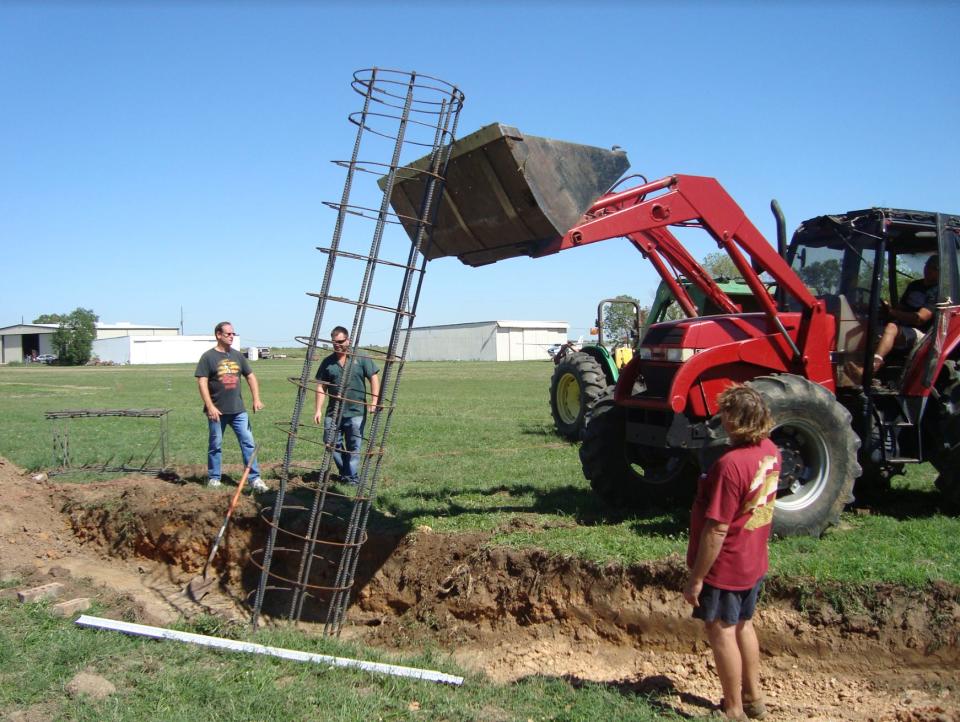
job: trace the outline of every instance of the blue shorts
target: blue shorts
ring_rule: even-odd
[[[708,622],[720,620],[727,624],[732,625],[752,619],[763,582],[763,577],[751,588],[744,590],[734,591],[719,589],[704,582],[703,588],[698,598],[699,606],[694,608],[693,617]]]

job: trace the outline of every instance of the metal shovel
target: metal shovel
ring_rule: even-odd
[[[227,529],[230,519],[240,497],[259,450],[259,443],[258,443],[247,463],[242,476],[232,498],[221,527],[215,539],[203,569],[202,574],[189,582],[186,589],[187,595],[194,601],[199,602],[210,590],[217,581],[216,577],[208,578],[208,571]]]

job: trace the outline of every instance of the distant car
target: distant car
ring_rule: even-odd
[[[258,357],[261,359],[270,359],[272,356],[271,351],[269,347],[258,347]]]
[[[51,364],[57,360],[57,357],[51,354],[41,354],[35,357],[34,361],[38,363]]]
[[[554,344],[547,348],[547,353],[552,359],[561,348],[563,344]]]

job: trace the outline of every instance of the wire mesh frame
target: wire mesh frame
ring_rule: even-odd
[[[170,409],[151,408],[149,409],[76,409],[44,412],[45,419],[54,422],[52,438],[53,446],[53,467],[47,475],[53,476],[78,472],[101,473],[150,473],[163,474],[169,471],[167,464],[168,454],[168,416]],[[96,419],[105,417],[126,418],[146,418],[159,420],[159,431],[152,445],[143,460],[137,465],[131,463],[136,455],[132,452],[126,460],[121,463],[110,465],[117,454],[112,455],[104,462],[73,465],[73,445],[70,439],[70,426],[73,419]],[[160,466],[147,466],[159,452]]]
[[[308,349],[300,377],[292,380],[297,389],[278,490],[265,548],[254,552],[262,560],[260,581],[255,594],[251,624],[256,629],[267,591],[290,591],[287,619],[300,621],[305,600],[317,586],[309,583],[316,545],[338,547],[341,551],[326,611],[324,633],[331,636],[340,632],[351,591],[382,464],[410,337],[425,273],[432,226],[441,200],[447,163],[464,97],[460,90],[444,81],[412,72],[373,68],[355,72],[351,88],[363,97],[363,109],[348,116],[357,129],[351,161],[333,161],[347,171],[340,203],[326,203],[338,213],[329,248],[318,248],[328,256],[319,292],[307,294],[318,298],[310,335],[303,340]],[[329,302],[350,304],[355,310],[349,338],[359,347],[368,309],[390,313],[393,317],[380,383],[381,391],[361,444],[357,493],[347,503],[349,509],[341,543],[321,539],[322,521],[332,515],[324,509],[331,499],[344,498],[329,489],[335,437],[344,413],[344,400],[353,374],[359,372],[356,352],[347,355],[338,387],[330,390],[333,439],[324,432],[323,456],[318,470],[320,482],[313,493],[295,582],[270,571],[278,533],[300,536],[284,527],[284,513],[303,507],[284,504],[302,415],[327,306]],[[385,226],[398,220],[389,210],[391,194],[398,176],[408,178],[412,170],[399,162],[406,147],[428,148],[429,163],[420,172],[425,180],[406,262],[396,264],[380,257]],[[379,184],[382,193],[379,211],[357,213],[358,204],[350,204],[356,172],[371,174],[370,168],[384,168]],[[365,266],[356,300],[330,294],[337,261],[342,258],[364,262]],[[351,253],[340,249],[346,216],[359,216],[375,222],[368,254]],[[396,305],[390,308],[370,301],[377,268],[386,267],[403,269]],[[389,163],[359,159],[365,137],[371,134],[393,142]],[[283,581],[284,587],[271,584],[272,577]],[[421,134],[425,128],[430,130],[430,141]],[[382,106],[393,110],[378,112]]]

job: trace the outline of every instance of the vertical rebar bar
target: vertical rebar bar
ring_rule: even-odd
[[[350,161],[333,161],[347,171],[340,203],[325,203],[338,212],[330,247],[317,249],[328,256],[319,291],[307,293],[318,300],[310,335],[301,339],[308,351],[299,379],[290,379],[298,386],[275,504],[262,515],[270,528],[264,549],[254,551],[254,561],[262,571],[253,606],[252,624],[256,627],[269,590],[289,594],[286,617],[301,620],[308,597],[318,602],[325,634],[339,634],[351,595],[359,557],[376,492],[408,344],[425,273],[431,233],[444,187],[444,175],[464,96],[454,85],[419,73],[373,68],[355,72],[351,88],[364,97],[362,109],[348,117],[358,127]],[[321,333],[328,315],[342,314],[343,307],[352,308],[351,342],[336,389],[326,386],[327,414],[322,420],[332,422],[332,434],[321,425],[320,441],[315,440],[316,429],[300,422],[307,393],[319,382],[311,378],[315,354],[325,346]],[[381,395],[375,404],[364,400],[361,451],[349,451],[340,441],[340,424],[350,397],[348,391],[353,374],[362,373],[361,356],[383,359],[380,381]],[[389,210],[398,178],[423,180],[418,217],[401,216]],[[336,491],[331,476],[334,454],[358,454],[358,482],[353,494]],[[308,464],[317,474],[317,485],[306,483],[292,474],[297,441],[310,441],[322,449],[322,458]],[[362,345],[365,328],[373,317],[388,319],[389,335],[384,352]],[[356,294],[338,295],[333,290],[344,275],[338,261],[363,263]],[[353,195],[364,192],[356,173],[365,172],[375,177],[381,194],[374,207],[355,200]],[[375,302],[382,293],[381,267],[401,274],[393,305]],[[351,247],[355,236],[346,233],[347,226],[357,220],[374,222],[367,248]],[[398,261],[387,257],[396,250],[396,242],[387,242],[389,225],[404,224],[403,242],[410,245]],[[313,490],[310,507],[285,503],[292,486]],[[427,161],[404,166],[406,153],[425,148]],[[278,546],[277,537],[298,539],[299,549]],[[376,152],[377,144],[386,148],[383,161],[360,155]],[[286,565],[276,569],[279,553]],[[315,561],[325,562],[317,570]]]

